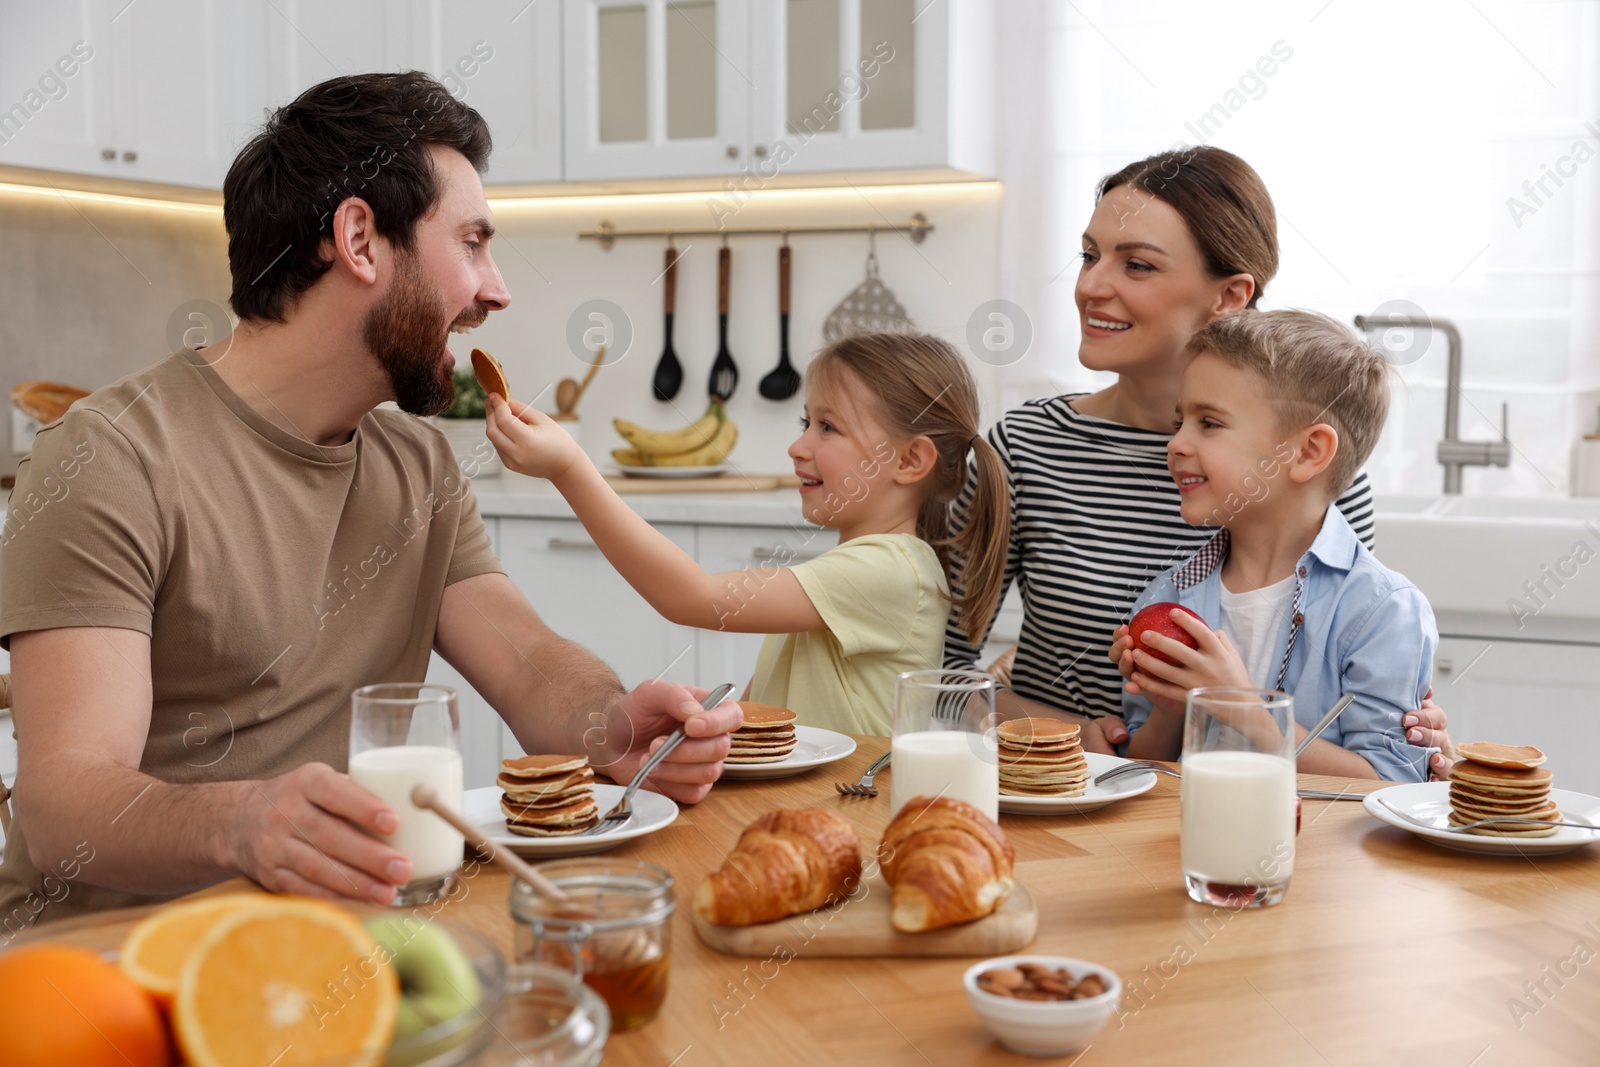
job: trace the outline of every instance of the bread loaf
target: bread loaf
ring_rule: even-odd
[[[1013,874],[1014,852],[1000,827],[971,805],[961,800],[920,796],[908,801],[888,824],[877,853],[881,869],[891,888],[891,922],[895,929],[905,932],[920,932],[980,918],[992,913],[1010,894],[1014,886]]]
[[[762,816],[744,830],[731,854],[698,886],[693,903],[695,914],[704,921],[719,926],[742,926],[766,922],[823,907],[850,894],[861,877],[860,839],[853,825],[839,815],[820,809],[777,809]]]
[[[60,418],[75,401],[89,395],[87,391],[70,385],[46,381],[27,381],[17,384],[12,391],[12,402],[14,407],[41,423],[50,423]]]

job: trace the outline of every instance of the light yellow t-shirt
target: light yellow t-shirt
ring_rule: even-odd
[[[791,569],[827,626],[824,630],[768,636],[761,649],[751,687],[750,700],[795,710],[799,723],[856,734],[890,735],[895,678],[901,672],[936,668],[941,664],[944,632],[950,609],[947,580],[931,545],[911,534],[884,534],[858,537]]]

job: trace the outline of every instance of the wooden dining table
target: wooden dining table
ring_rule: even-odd
[[[1015,874],[1038,902],[1038,935],[1025,951],[1084,959],[1116,972],[1125,984],[1119,1012],[1071,1064],[1414,1064],[1444,1067],[1600,1064],[1600,844],[1561,856],[1483,856],[1447,851],[1373,819],[1355,802],[1306,800],[1290,888],[1279,906],[1242,912],[1195,903],[1185,894],[1179,863],[1179,785],[1163,775],[1152,790],[1088,814],[1000,817],[1016,856]],[[870,853],[891,814],[887,788],[875,799],[841,797],[832,783],[857,778],[888,745],[884,738],[860,737],[853,756],[792,778],[722,783],[660,832],[624,843],[610,854],[661,864],[677,879],[669,995],[660,1018],[633,1032],[611,1035],[603,1063],[635,1067],[779,1067],[845,1063],[873,1067],[1028,1063],[998,1045],[966,1002],[961,976],[975,958],[744,958],[723,955],[700,943],[688,915],[694,886],[724,858],[748,823],[776,807],[821,807],[851,819]],[[510,954],[508,875],[484,865],[440,914],[488,935]],[[146,908],[51,924],[31,935],[108,947]],[[1366,791],[1383,784],[1302,775],[1301,788]]]

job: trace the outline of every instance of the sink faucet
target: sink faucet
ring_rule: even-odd
[[[1444,467],[1443,493],[1459,495],[1462,491],[1462,467],[1470,465],[1509,467],[1508,406],[1502,402],[1501,437],[1500,441],[1466,441],[1459,438],[1459,431],[1462,345],[1459,330],[1448,320],[1387,314],[1376,319],[1358,314],[1354,320],[1357,329],[1368,332],[1397,327],[1438,330],[1444,333],[1448,342],[1447,380],[1444,437],[1437,445],[1437,461]]]

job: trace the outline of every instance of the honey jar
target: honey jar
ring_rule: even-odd
[[[569,902],[551,901],[539,895],[527,883],[512,879],[509,904],[514,923],[514,951],[518,962],[556,967],[571,972],[602,997],[610,1009],[613,1033],[633,1029],[655,1018],[666,998],[670,960],[670,919],[675,908],[672,875],[661,867],[643,861],[582,857],[539,864],[539,872],[571,897]]]

